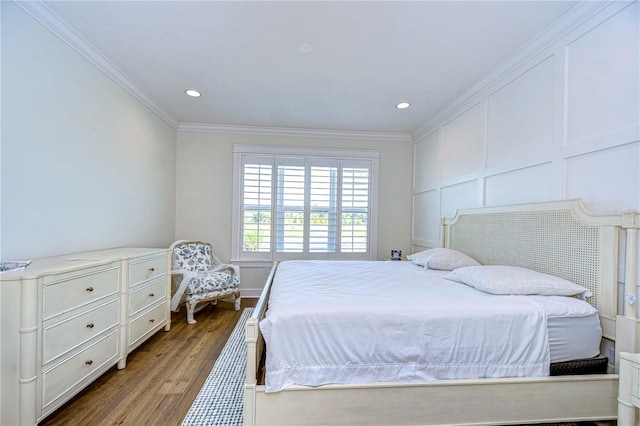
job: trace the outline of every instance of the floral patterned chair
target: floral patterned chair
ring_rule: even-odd
[[[223,264],[214,253],[212,247],[208,242],[178,240],[171,245],[173,294],[171,306],[172,311],[177,312],[181,304],[185,303],[187,314],[187,322],[191,324],[196,323],[194,316],[197,305],[202,303],[198,310],[206,306],[206,301],[216,305],[218,299],[233,302],[235,310],[239,311],[241,302],[239,286],[239,266],[231,264]]]

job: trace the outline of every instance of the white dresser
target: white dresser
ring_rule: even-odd
[[[124,276],[126,277],[122,299],[123,303],[123,324],[127,325],[121,337],[122,346],[125,355],[120,361],[117,368],[125,368],[126,355],[132,351],[163,326],[168,332],[170,320],[170,281],[168,273],[168,250],[157,253],[126,258]]]
[[[640,422],[640,418],[637,411],[640,407],[640,353],[636,353],[620,352],[619,367],[619,384],[618,407],[618,425],[625,426],[637,426]]]
[[[34,260],[24,271],[0,273],[0,367],[0,425],[34,425],[63,404],[115,364],[120,368],[125,368],[127,355],[162,327],[168,331],[170,326],[169,300],[170,296],[168,249],[120,248]]]

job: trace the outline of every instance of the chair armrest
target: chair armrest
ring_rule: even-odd
[[[238,265],[232,264],[220,264],[213,267],[215,268],[210,269],[211,272],[216,272],[221,271],[225,269],[229,269],[233,271],[232,275],[237,276],[239,276],[239,272],[240,268]]]
[[[177,312],[178,307],[181,299],[188,285],[191,280],[197,273],[190,271],[182,269],[175,270],[171,270],[171,276],[182,276],[175,292],[172,297],[171,304],[171,311]]]

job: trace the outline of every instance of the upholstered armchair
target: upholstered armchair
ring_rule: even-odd
[[[240,309],[241,300],[239,287],[240,279],[238,265],[224,264],[218,259],[209,243],[194,241],[178,240],[172,244],[170,248],[172,259],[172,287],[173,294],[171,306],[172,311],[177,312],[181,304],[185,304],[187,313],[187,322],[191,324],[195,323],[194,314],[208,303],[216,304],[218,300],[233,302],[236,311]]]

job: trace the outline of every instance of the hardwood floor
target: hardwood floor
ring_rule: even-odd
[[[232,303],[220,302],[215,306],[208,306],[196,314],[197,323],[192,325],[186,324],[184,307],[178,314],[173,314],[170,332],[160,331],[128,356],[126,369],[118,370],[114,367],[70,401],[44,420],[40,425],[179,425],[189,409],[242,313],[234,311]],[[258,299],[242,299],[242,308],[254,306]]]

